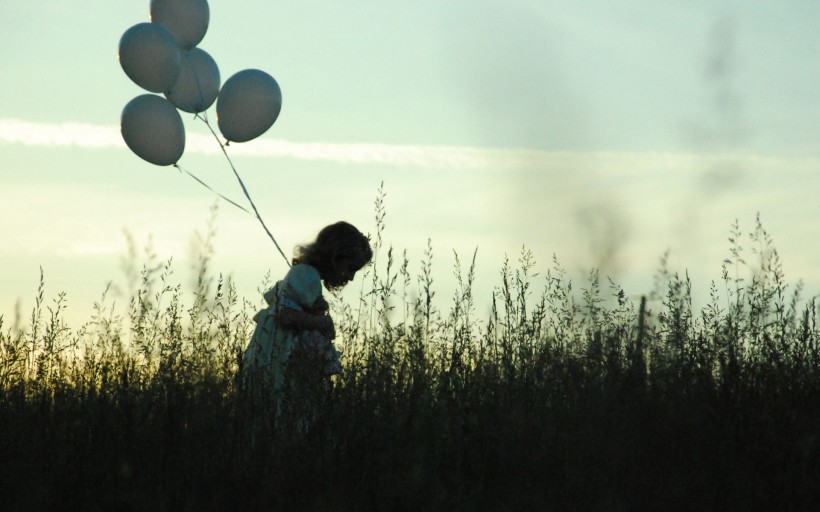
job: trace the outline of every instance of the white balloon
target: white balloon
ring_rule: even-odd
[[[185,132],[181,117],[172,104],[163,97],[150,94],[144,94],[133,99],[124,107],[121,118],[121,130],[122,136],[129,148],[140,157],[147,161],[156,165],[165,166],[175,164],[183,154],[185,145]]]
[[[165,93],[166,98],[181,110],[192,113],[198,113],[207,110],[214,102],[218,96],[220,85],[220,74],[216,62],[208,53],[198,47],[184,52],[178,81],[171,90]]]
[[[164,92],[170,90],[176,82],[179,75],[181,60],[180,50],[169,33],[160,26],[150,23],[140,23],[128,29],[120,39],[119,48],[119,60],[124,71],[136,84],[151,92]]]
[[[193,48],[204,38],[209,22],[209,8],[207,0],[152,0],[150,4],[150,15],[152,22],[160,25],[167,29],[181,48],[188,49]]]
[[[235,142],[244,142],[257,137],[271,127],[280,113],[282,101],[281,91],[278,84],[268,73],[255,69],[248,69],[236,73],[224,83],[219,93],[217,101],[217,120],[220,131],[227,140]]]

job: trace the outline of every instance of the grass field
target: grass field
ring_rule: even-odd
[[[42,281],[29,319],[16,325],[0,322],[0,510],[604,510],[812,510],[820,498],[820,339],[817,300],[800,298],[800,286],[785,283],[778,255],[760,221],[749,235],[733,225],[723,275],[710,286],[712,301],[697,312],[692,306],[692,282],[659,264],[654,291],[637,301],[593,270],[583,284],[571,283],[559,264],[539,265],[526,250],[499,270],[490,316],[478,316],[472,291],[476,260],[455,261],[456,290],[451,300],[440,301],[432,284],[433,248],[415,265],[385,245],[383,195],[376,204],[375,263],[363,271],[361,295],[350,304],[337,297],[332,304],[345,371],[334,380],[316,419],[307,430],[288,428],[294,418],[270,418],[241,406],[234,377],[253,326],[257,303],[239,297],[231,282],[211,273],[207,256],[202,259],[197,289],[186,293],[174,282],[173,265],[150,260],[134,268],[135,290],[126,311],[118,312],[103,295],[93,318],[76,331],[64,324],[65,296],[46,299]]]

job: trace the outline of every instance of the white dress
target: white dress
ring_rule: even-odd
[[[284,278],[264,294],[268,307],[255,314],[256,327],[249,344],[243,355],[242,379],[247,393],[259,400],[257,405],[264,406],[273,402],[276,406],[277,412],[281,412],[281,401],[284,388],[287,365],[294,348],[320,351],[325,362],[325,376],[340,372],[339,356],[330,339],[315,331],[301,331],[282,327],[276,322],[277,311],[280,306],[306,312],[314,310],[321,297],[322,286],[319,272],[314,267],[304,264],[296,264],[289,271]]]

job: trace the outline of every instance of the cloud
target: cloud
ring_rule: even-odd
[[[630,178],[642,176],[647,172],[697,172],[709,167],[724,165],[726,161],[751,165],[758,169],[818,169],[820,158],[772,158],[749,154],[708,154],[657,152],[550,151],[527,149],[484,148],[465,146],[358,143],[296,142],[279,139],[258,139],[246,144],[233,144],[228,147],[229,154],[236,155],[334,162],[345,164],[375,164],[427,168],[462,170],[524,171],[541,172],[547,170],[578,172],[588,169],[597,169],[609,178],[616,177]],[[71,147],[87,149],[127,149],[117,127],[73,122],[46,123],[0,118],[0,144],[7,144],[46,147]],[[200,154],[219,154],[221,150],[211,134],[187,134],[186,152]]]
[[[480,168],[490,166],[499,160],[508,158],[505,152],[494,152],[476,148],[464,147],[375,144],[371,143],[345,144],[307,142],[294,142],[278,139],[254,140],[252,144],[231,144],[228,151],[233,155],[288,158],[355,164],[369,163],[402,166],[447,168]],[[62,123],[42,123],[13,119],[0,119],[0,143],[47,147],[72,147],[90,149],[114,148],[127,149],[117,127],[70,122]],[[214,154],[222,152],[212,135],[202,134],[188,134],[186,138],[186,153]],[[514,159],[528,158],[525,152],[513,155]]]
[[[257,139],[248,144],[230,144],[228,150],[231,155],[236,155],[334,162],[345,164],[375,164],[429,168],[460,169],[490,169],[499,167],[520,169],[542,167],[546,159],[561,160],[567,157],[559,152],[549,152],[521,149],[493,149],[462,146],[446,146],[398,144],[359,143],[294,142],[281,139]],[[12,119],[0,119],[0,143],[47,147],[72,147],[88,149],[102,149],[107,148],[128,149],[117,127],[73,122],[55,123],[43,123]],[[206,154],[217,154],[222,152],[212,135],[187,133],[185,153]]]
[[[117,129],[113,127],[70,122],[53,124],[31,122],[15,119],[0,119],[0,142],[30,146],[95,148],[126,147]]]

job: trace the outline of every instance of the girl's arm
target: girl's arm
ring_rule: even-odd
[[[277,312],[277,322],[283,327],[290,329],[308,331],[312,330],[317,331],[330,338],[335,337],[335,331],[332,319],[328,316],[323,314],[314,314],[296,310],[291,308],[280,306]]]

